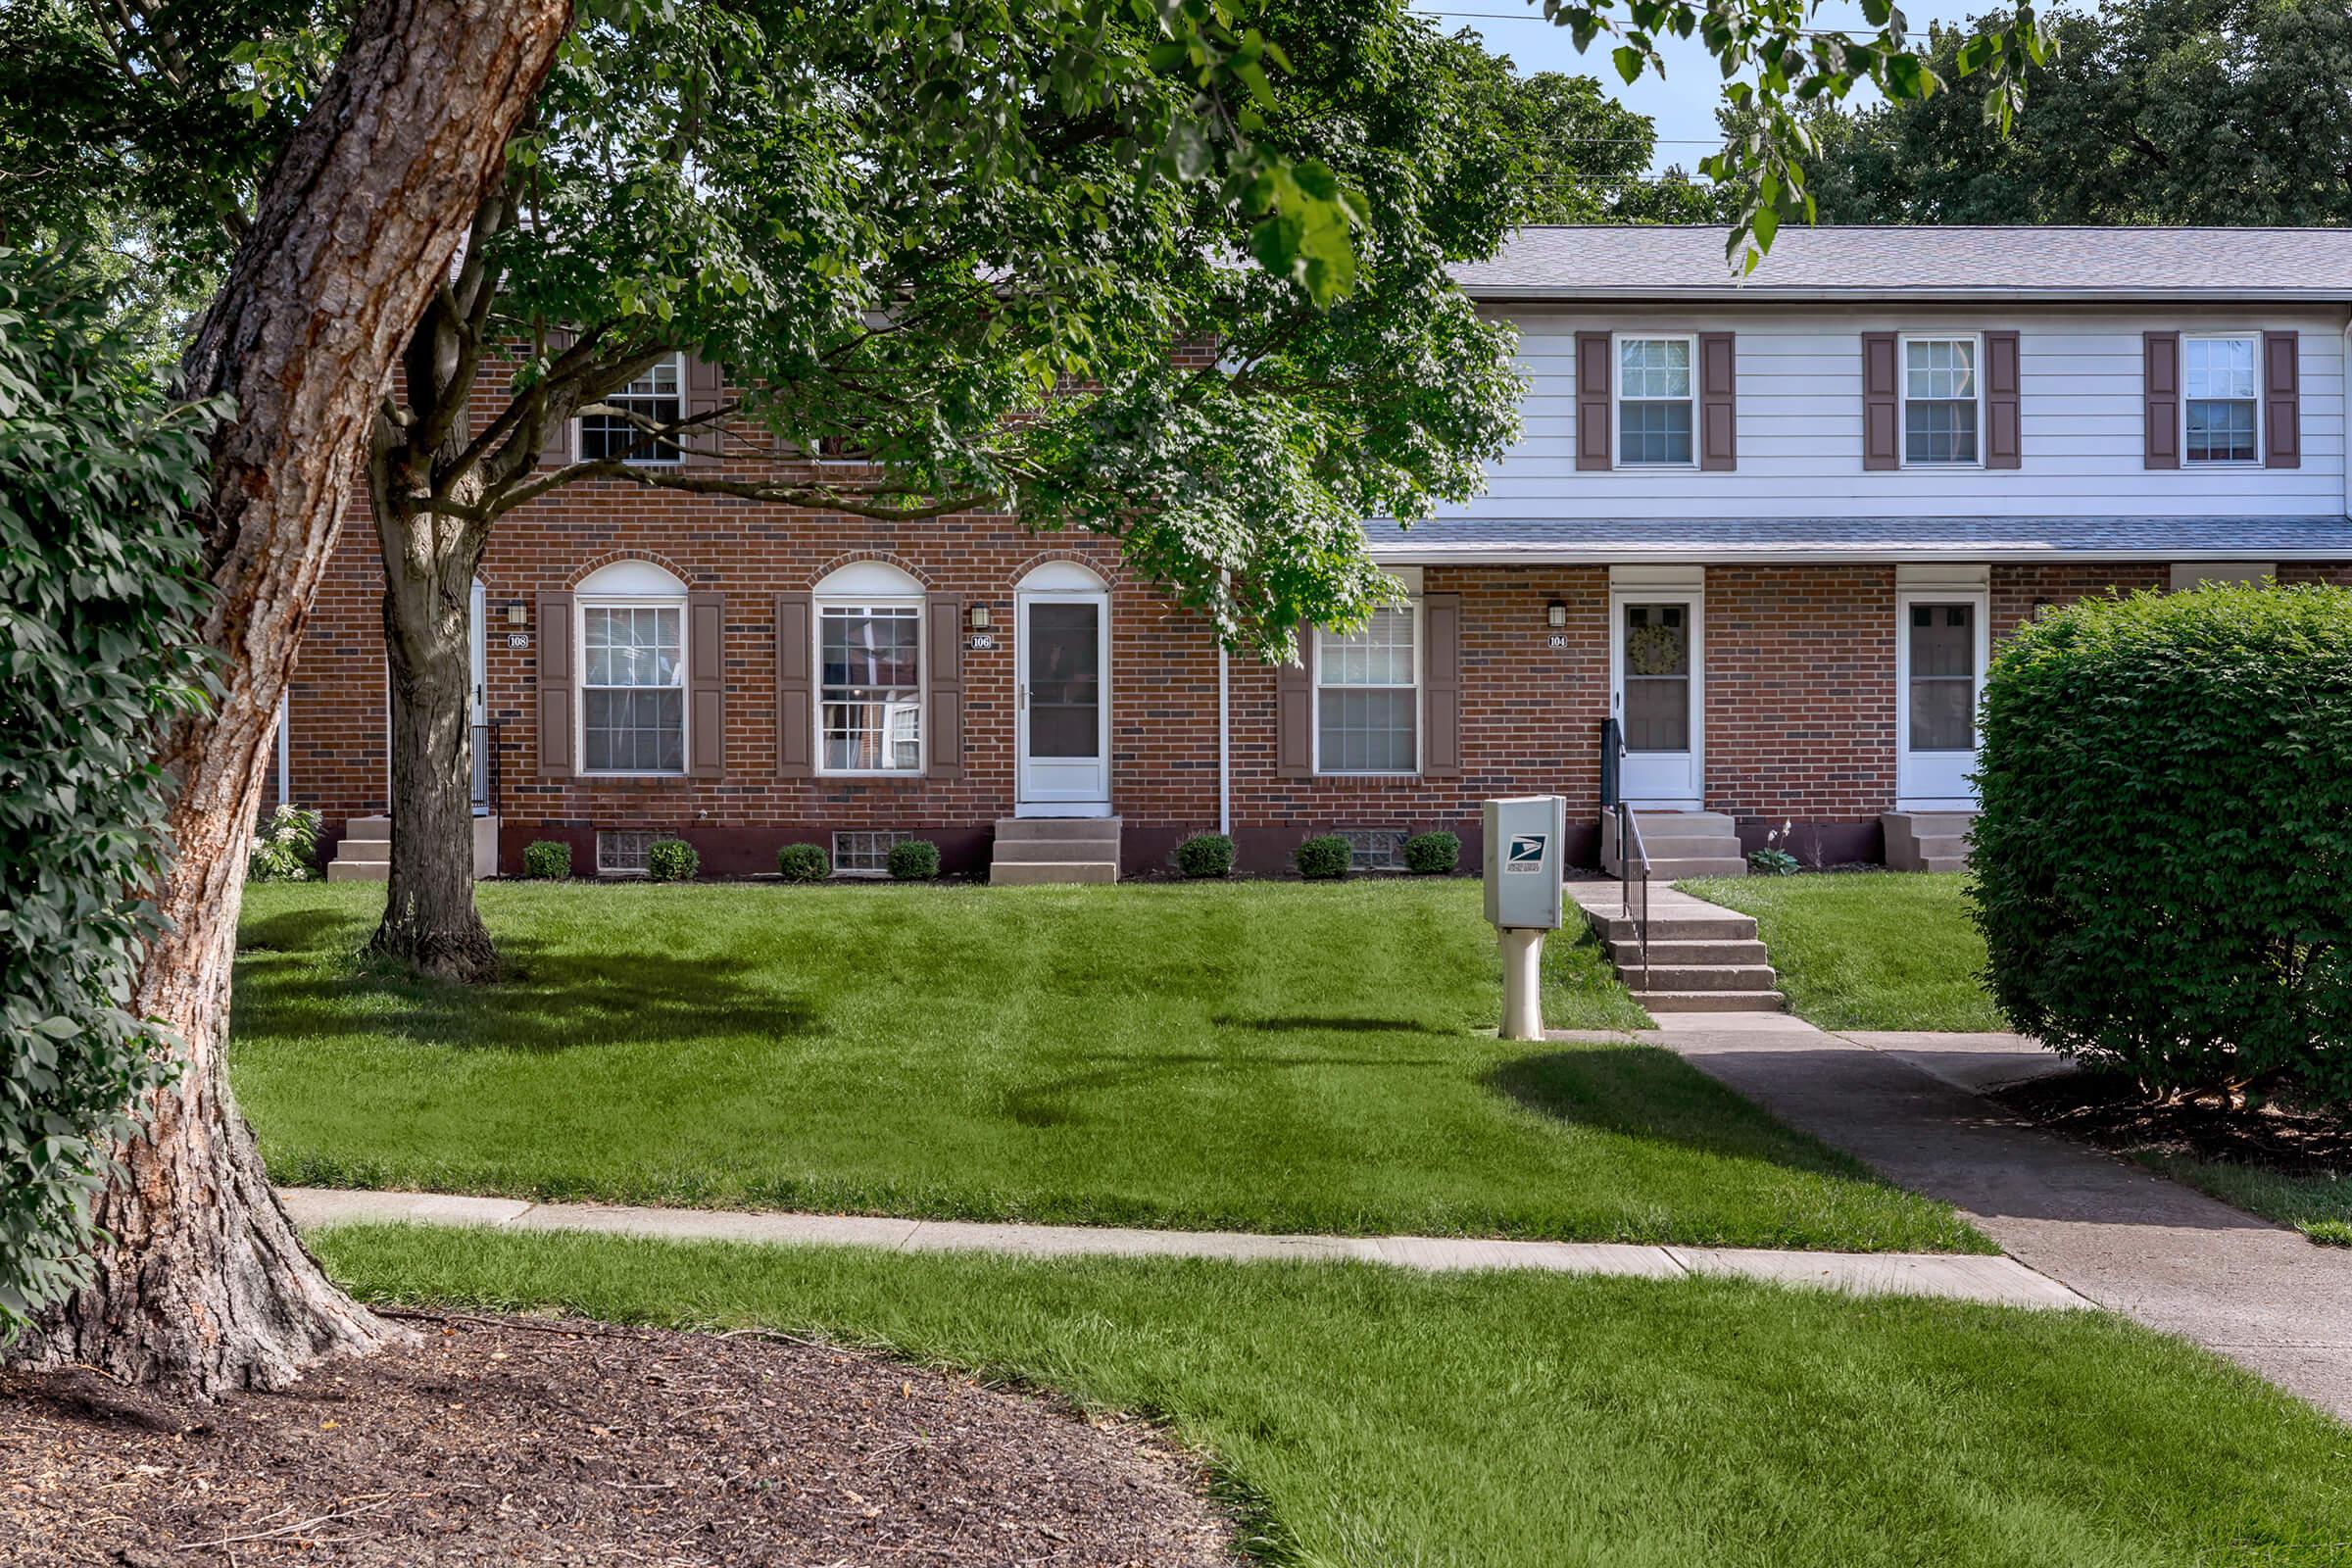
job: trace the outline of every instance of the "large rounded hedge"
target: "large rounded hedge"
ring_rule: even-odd
[[[2352,591],[2328,588],[2210,587],[2189,593],[2086,601],[2033,621],[2004,646],[1986,673],[1973,898],[1997,1000],[2018,1027],[2092,1064],[2127,1069],[2153,1089],[2240,1086],[2290,1077],[2335,1099],[2352,1096]]]

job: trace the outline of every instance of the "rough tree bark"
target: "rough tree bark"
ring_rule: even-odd
[[[204,634],[221,656],[220,700],[210,714],[176,725],[161,752],[180,787],[170,820],[176,858],[158,901],[172,927],[145,955],[132,1005],[175,1030],[179,1077],[142,1108],[145,1132],[122,1151],[125,1171],[97,1200],[104,1233],[95,1282],[49,1315],[22,1348],[38,1365],[85,1364],[125,1380],[192,1394],[284,1385],[320,1356],[369,1350],[395,1333],[335,1289],[304,1249],[272,1193],[224,1077],[223,1049],[243,870],[269,762],[272,724],[310,607],[359,474],[366,422],[401,345],[448,270],[468,219],[500,171],[504,146],[543,80],[570,17],[570,0],[370,0],[357,14],[335,72],[264,185],[253,225],[180,368],[186,391],[233,393],[237,414],[215,440],[205,564],[219,594]]]

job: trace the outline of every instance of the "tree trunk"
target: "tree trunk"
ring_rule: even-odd
[[[391,860],[385,911],[368,950],[442,979],[473,984],[495,978],[498,956],[474,904],[470,709],[470,590],[485,536],[482,529],[429,514],[405,517],[389,486],[373,481],[371,488],[387,570],[383,613],[392,710]]]
[[[104,1234],[93,1284],[48,1314],[20,1350],[38,1365],[87,1364],[123,1379],[195,1394],[286,1384],[319,1356],[371,1349],[394,1332],[347,1298],[310,1258],[275,1200],[225,1081],[223,1051],[243,871],[270,756],[270,737],[303,626],[360,471],[365,424],[404,338],[449,267],[469,217],[500,169],[505,143],[546,76],[570,14],[569,0],[368,0],[356,17],[335,73],[266,180],[254,222],[181,367],[182,387],[195,394],[232,393],[237,408],[215,440],[205,565],[218,594],[203,634],[221,657],[217,706],[172,728],[159,754],[179,783],[170,821],[175,858],[156,899],[171,927],[146,953],[130,1005],[173,1029],[177,1078],[143,1106],[144,1131],[120,1151],[124,1168],[95,1203]]]

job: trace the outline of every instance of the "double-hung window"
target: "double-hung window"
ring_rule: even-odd
[[[681,463],[683,454],[675,444],[649,436],[644,425],[668,426],[682,418],[682,360],[674,355],[655,365],[624,387],[597,400],[614,413],[582,415],[579,421],[579,454],[582,461],[621,461],[632,465],[669,466]]]
[[[1329,774],[1409,774],[1418,770],[1420,714],[1419,600],[1406,605],[1377,608],[1361,630],[1347,634],[1318,630],[1315,665],[1316,705],[1316,771]]]
[[[686,663],[683,652],[684,603],[582,599],[580,603],[581,695],[581,769],[587,773],[682,773],[685,767]]]
[[[1694,340],[1687,336],[1623,338],[1616,340],[1618,461],[1619,466],[1688,466],[1693,464],[1695,416],[1693,360]]]
[[[1979,373],[1979,339],[1958,337],[1908,337],[1902,340],[1903,461],[1906,466],[1967,466],[1981,462],[1981,379]]]
[[[821,766],[829,772],[911,774],[922,771],[922,709],[920,657],[923,606],[917,601],[857,603],[819,600],[817,622],[821,688],[820,712]]]
[[[2257,366],[2259,341],[2251,335],[2183,338],[2182,347],[2184,436],[2181,455],[2187,464],[2251,464],[2259,461]]]

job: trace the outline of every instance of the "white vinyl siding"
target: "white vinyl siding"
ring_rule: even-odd
[[[2308,516],[2345,514],[2343,315],[2304,306],[2266,310],[2252,325],[2299,332],[2303,462],[2298,469],[2194,466],[2173,472],[2144,468],[2142,332],[2179,330],[2187,336],[2212,318],[2191,309],[2095,312],[2005,305],[1981,309],[1832,311],[1775,305],[1694,312],[1518,312],[1518,366],[1531,381],[1519,443],[1490,470],[1489,492],[1465,507],[1442,506],[1437,514],[1546,519],[2038,516]],[[1579,329],[1634,336],[1737,329],[1740,466],[1737,473],[1672,468],[1579,473],[1576,467],[1574,335]],[[1862,469],[1862,332],[1975,336],[1994,328],[2020,331],[2022,425],[2030,461],[2023,470],[1942,467]]]

